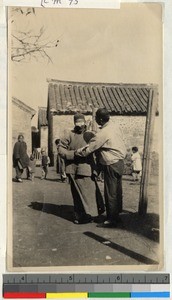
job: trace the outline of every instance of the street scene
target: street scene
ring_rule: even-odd
[[[9,202],[8,220],[10,236],[8,240],[8,265],[11,270],[53,267],[84,267],[102,268],[107,266],[113,270],[121,266],[124,270],[129,266],[140,267],[140,270],[159,269],[162,264],[163,250],[163,209],[162,152],[163,148],[162,129],[162,9],[160,4],[146,3],[122,3],[119,10],[100,10],[74,9],[70,10],[10,7],[8,13],[9,28],[8,32],[9,44],[9,117],[8,166],[12,173],[9,177]]]
[[[131,176],[124,176],[123,181],[123,188],[124,210],[121,215],[121,222],[118,228],[97,228],[95,223],[77,225],[73,223],[73,204],[69,184],[61,182],[55,168],[50,168],[49,173],[46,180],[41,180],[41,171],[39,167],[36,170],[35,182],[28,181],[24,177],[22,185],[13,181],[13,231],[13,267],[20,267],[56,266],[111,265],[149,265],[156,264],[159,260],[159,229],[158,196],[158,180],[157,176],[152,178],[149,186],[149,197],[148,212],[145,218],[138,215],[139,184],[133,182]],[[100,188],[103,193],[103,183],[99,182]]]

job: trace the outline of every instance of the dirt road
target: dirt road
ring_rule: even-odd
[[[123,178],[124,202],[124,211],[121,215],[122,222],[118,228],[111,229],[97,228],[95,223],[80,225],[73,224],[73,207],[69,184],[58,182],[58,176],[53,168],[50,168],[47,180],[40,180],[41,172],[37,167],[35,182],[25,180],[21,183],[13,182],[13,267],[57,266],[112,265],[125,265],[156,264],[159,259],[158,255],[159,251],[158,234],[157,228],[159,227],[157,181],[156,177],[152,178],[149,190],[149,197],[148,214],[144,219],[137,214],[138,207],[139,185],[132,182],[130,177]],[[103,190],[103,183],[100,183],[101,190]]]

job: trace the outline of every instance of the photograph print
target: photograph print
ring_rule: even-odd
[[[8,234],[7,267],[9,271],[51,270],[86,271],[145,270],[157,270],[163,267],[163,214],[162,131],[162,107],[163,103],[162,92],[162,5],[153,3],[122,3],[119,9],[56,9],[24,7],[9,7],[8,12],[8,60],[9,64],[8,83]]]

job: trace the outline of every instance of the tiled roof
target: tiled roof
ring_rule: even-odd
[[[38,112],[38,129],[39,127],[40,126],[48,126],[47,113],[47,108],[45,107],[39,107]]]
[[[153,87],[153,85],[139,84],[118,84],[96,83],[73,82],[65,81],[51,80],[47,80],[49,83],[48,100],[48,105],[49,109],[55,113],[62,114],[72,114],[78,111],[89,115],[92,111],[92,107],[97,108],[102,107],[106,107],[112,114],[117,115],[146,115],[147,109],[147,105],[149,97],[149,92]]]
[[[29,106],[25,104],[25,103],[18,99],[14,97],[12,97],[12,103],[14,104],[24,111],[30,114],[32,118],[36,113],[36,111]]]

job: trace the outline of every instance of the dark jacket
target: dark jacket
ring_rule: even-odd
[[[28,167],[29,163],[29,156],[27,154],[27,146],[25,142],[24,141],[20,142],[19,141],[15,143],[13,150],[13,165],[15,168],[18,164],[18,162],[19,160],[21,164],[23,168],[24,168]]]
[[[48,155],[42,155],[41,158],[41,164],[43,167],[48,165],[50,163],[50,159],[49,159]]]
[[[63,145],[65,145],[65,147],[61,146],[59,148],[59,155],[61,155],[61,157],[65,158],[66,168],[66,174],[73,174],[85,176],[91,176],[93,172],[96,168],[95,163],[93,157],[93,155],[89,155],[88,157],[79,157],[74,155],[75,151],[76,150],[83,147],[87,145],[88,141],[88,137],[90,134],[92,138],[92,133],[85,130],[84,132],[80,133],[75,132],[75,130],[71,130],[73,131],[70,131],[69,135],[63,139],[62,140]]]

